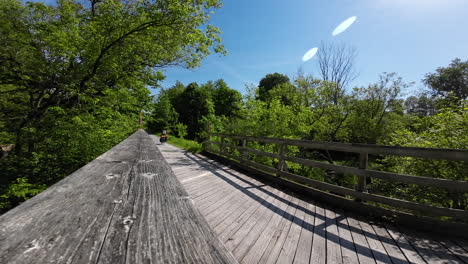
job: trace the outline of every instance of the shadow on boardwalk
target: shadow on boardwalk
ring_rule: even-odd
[[[301,205],[302,201],[287,199],[267,189],[268,184],[247,176],[232,170],[202,155],[189,153],[175,148],[171,149],[164,147],[161,152],[170,154],[174,159],[168,163],[174,168],[179,168],[187,166],[193,167],[194,173],[208,172],[215,176],[245,196],[271,211],[292,224],[300,224],[302,229],[322,238],[330,245],[335,243],[338,249],[351,251],[356,253],[359,259],[363,257],[376,261],[386,263],[468,263],[468,250],[466,241],[453,241],[447,238],[437,238],[403,229],[399,229],[389,224],[378,224],[364,220],[362,217],[351,217],[340,212],[337,217],[331,217],[322,212],[335,210],[324,205],[311,201],[307,201],[322,209],[315,212]],[[296,213],[291,213],[277,206],[278,202],[286,204],[305,214],[321,221],[317,224],[307,221],[307,217],[299,218]],[[337,233],[329,232],[330,226],[348,231],[352,234],[346,238]],[[355,240],[357,236],[365,237],[364,243]],[[265,193],[259,197],[258,191]]]

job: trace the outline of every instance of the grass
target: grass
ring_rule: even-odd
[[[177,147],[184,149],[193,153],[199,153],[203,151],[203,149],[202,144],[198,143],[198,142],[181,138],[179,138],[172,136],[169,135],[168,138],[168,143],[169,143]]]

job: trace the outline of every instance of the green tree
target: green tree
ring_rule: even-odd
[[[153,111],[151,115],[147,126],[150,131],[155,133],[159,133],[163,130],[167,130],[173,128],[177,124],[178,118],[178,114],[174,108],[171,102],[169,95],[166,91],[162,91],[158,97],[153,107]]]
[[[15,154],[1,160],[0,192],[18,177],[26,178],[28,184],[41,186],[51,184],[84,164],[126,137],[137,128],[138,113],[142,110],[149,110],[152,98],[147,87],[156,87],[163,76],[160,70],[168,66],[177,65],[188,68],[196,67],[211,52],[225,53],[220,43],[219,30],[208,23],[210,13],[221,5],[218,0],[184,1],[172,0],[150,1],[96,1],[60,0],[53,5],[15,0],[0,0],[0,7],[0,131],[2,142],[15,144]]]
[[[260,80],[258,87],[258,91],[257,98],[258,100],[267,101],[268,99],[268,95],[269,91],[275,87],[277,85],[290,82],[290,78],[285,75],[277,73],[272,73],[274,74],[268,74]]]
[[[224,80],[220,79],[214,83],[214,90],[212,90],[212,99],[214,106],[215,115],[220,116],[224,116],[230,118],[236,116],[238,111],[239,111],[242,98],[242,95],[236,90],[232,89],[228,87]]]
[[[398,77],[396,73],[384,73],[380,75],[378,82],[367,87],[357,88],[354,89],[353,111],[346,125],[350,135],[349,141],[359,143],[370,143],[374,144],[378,142],[399,126],[398,118],[403,114],[402,109],[402,101],[398,100],[402,92],[413,84],[409,83],[405,83],[401,77]]]
[[[432,89],[435,94],[440,96],[447,97],[452,93],[458,103],[459,102],[468,99],[468,60],[463,62],[460,58],[456,58],[450,63],[448,67],[441,67],[437,69],[435,73],[427,73],[423,81],[426,85]]]
[[[187,137],[190,139],[197,139],[200,133],[206,129],[200,124],[199,120],[201,120],[203,116],[205,116],[213,112],[213,105],[209,99],[209,95],[204,90],[200,89],[197,83],[190,83],[186,88],[180,95],[174,105],[175,109],[179,115],[179,121],[187,126]]]
[[[462,111],[458,111],[458,109],[444,109],[440,112],[434,115],[424,117],[418,120],[412,120],[418,122],[420,127],[420,131],[415,131],[409,128],[401,128],[390,134],[386,144],[404,146],[438,148],[468,149],[468,107]],[[468,177],[466,173],[468,170],[468,163],[460,161],[428,160],[428,159],[388,156],[383,161],[383,166],[388,171],[412,175],[467,181]],[[468,209],[468,194],[464,193],[452,193],[442,189],[419,186],[398,184],[393,184],[383,181],[373,181],[374,187],[378,190],[387,192],[397,197],[415,201],[466,210]]]
[[[405,100],[404,105],[405,111],[409,114],[413,114],[421,116],[426,116],[435,114],[437,111],[437,98],[432,97],[427,94],[424,93],[418,96],[410,96]]]

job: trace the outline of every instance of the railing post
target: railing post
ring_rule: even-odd
[[[278,165],[278,171],[277,175],[280,176],[279,173],[280,172],[286,170],[285,155],[286,147],[287,147],[286,143],[282,142],[280,146],[280,154],[279,152],[280,157]]]
[[[221,137],[221,150],[220,148],[221,153],[223,153],[224,155],[225,151],[225,138],[223,137]]]
[[[366,176],[362,175],[359,175],[358,178],[358,183],[356,187],[356,191],[361,192],[367,192],[366,181]],[[366,152],[361,152],[359,158],[359,169],[361,169],[366,170],[368,165],[368,153]],[[360,199],[356,199],[356,201],[362,202],[362,200]]]
[[[246,139],[242,139],[242,148],[243,148],[241,152],[241,160],[243,161],[247,160],[247,153],[244,148],[246,148]]]

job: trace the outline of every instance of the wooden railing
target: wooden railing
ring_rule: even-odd
[[[96,159],[36,196],[0,216],[0,263],[139,263],[238,263],[234,257],[217,237],[178,180],[158,149],[153,139],[141,129]]]
[[[468,211],[419,203],[371,193],[367,193],[366,177],[376,178],[388,181],[422,186],[442,188],[454,193],[468,193],[468,181],[451,180],[445,179],[407,175],[368,169],[368,154],[383,156],[389,155],[455,161],[468,162],[468,150],[388,146],[364,144],[321,142],[312,141],[232,135],[212,133],[210,137],[218,137],[220,141],[209,140],[205,142],[205,147],[208,152],[235,160],[244,166],[251,167],[287,180],[330,193],[355,198],[348,200],[353,201],[370,202],[374,205],[379,204],[402,209],[413,214],[431,216],[438,219],[447,217],[468,222]],[[359,157],[359,167],[352,167],[326,163],[287,155],[287,146],[294,146],[312,149],[357,153]],[[349,173],[357,176],[358,180],[354,189],[333,184],[298,175],[287,171],[285,165],[286,161],[340,173]],[[279,145],[278,154],[247,147],[247,142],[255,142]],[[272,158],[278,160],[276,168],[248,160],[248,153]],[[226,148],[238,150],[240,155],[233,155],[227,152]],[[226,139],[234,140],[235,144],[229,144]],[[218,150],[212,148],[213,144],[219,146]]]

